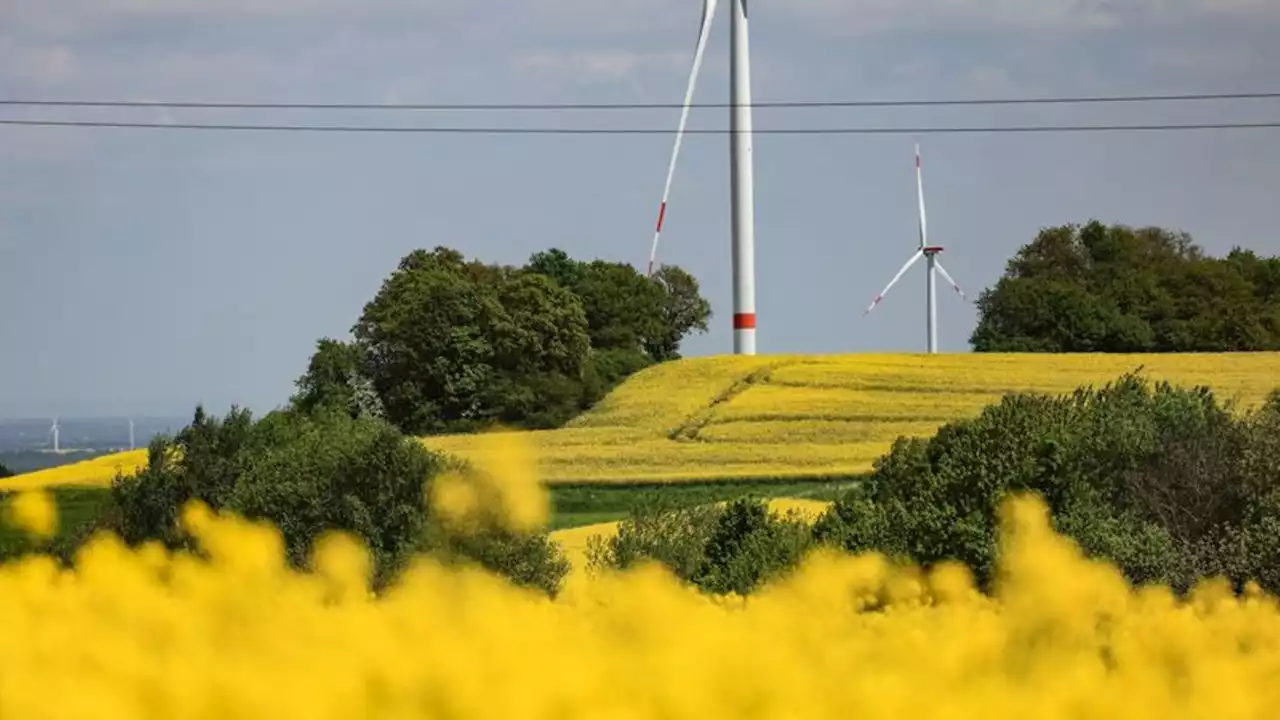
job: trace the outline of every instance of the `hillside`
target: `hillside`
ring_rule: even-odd
[[[1076,355],[1014,354],[775,356],[695,358],[651,367],[624,383],[596,407],[562,429],[529,433],[540,451],[541,472],[549,483],[629,483],[838,476],[865,472],[899,435],[928,435],[946,421],[972,416],[1010,391],[1069,392],[1081,385],[1104,383],[1139,367],[1151,379],[1212,386],[1220,396],[1237,400],[1245,407],[1255,405],[1280,383],[1274,371],[1280,366],[1280,353]],[[145,462],[145,450],[12,478],[0,487],[109,483],[117,467],[127,469]],[[465,457],[472,453],[470,435],[424,438],[426,446]]]
[[[1029,390],[1065,394],[1086,383],[1104,383],[1140,366],[1148,377],[1209,386],[1247,407],[1258,403],[1278,384],[1274,369],[1280,366],[1280,352],[1212,355],[1091,355],[998,354],[715,357],[690,359],[650,368],[626,382],[597,407],[563,429],[532,434],[541,450],[542,474],[551,483],[678,481],[835,476],[866,472],[899,435],[929,435],[947,421],[972,416],[1007,392]],[[471,440],[466,435],[426,439],[429,447],[467,456]]]

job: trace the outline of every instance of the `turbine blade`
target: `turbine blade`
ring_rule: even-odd
[[[665,217],[669,196],[693,98],[718,0],[704,0],[702,17],[695,47],[695,51],[679,122],[660,203],[648,266],[647,275],[652,276],[659,241]]]
[[[864,312],[864,317],[872,311],[877,304],[881,302],[887,293],[915,262],[924,256],[922,251],[916,251],[911,257],[902,267],[884,289],[876,297]]]
[[[922,174],[922,166],[919,143],[917,143],[915,148],[916,152],[916,166],[919,221],[918,229],[919,235],[919,245],[922,249],[927,246],[927,222],[923,189]]]
[[[938,272],[942,275],[945,280],[950,283],[955,291],[963,298],[967,299],[960,287],[935,257],[934,266]]]

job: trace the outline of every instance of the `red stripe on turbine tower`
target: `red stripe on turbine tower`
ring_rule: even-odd
[[[756,313],[736,313],[733,318],[733,326],[735,330],[752,329],[756,329]]]

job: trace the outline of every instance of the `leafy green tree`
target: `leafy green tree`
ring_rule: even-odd
[[[0,463],[0,478],[11,477],[14,475],[4,464]]]
[[[535,253],[525,265],[526,270],[549,277],[563,287],[572,291],[579,287],[584,278],[584,264],[569,257],[565,251],[557,248]]]
[[[192,423],[171,439],[160,437],[151,444],[147,466],[136,475],[116,477],[111,489],[112,503],[101,524],[132,545],[155,539],[172,548],[196,549],[177,521],[187,502],[198,499],[215,510],[228,510],[250,519],[267,521],[281,530],[289,563],[306,569],[315,541],[328,530],[351,532],[367,545],[375,562],[375,585],[386,585],[414,554],[431,551],[451,560],[469,559],[521,583],[554,592],[568,568],[560,551],[544,533],[525,535],[494,531],[453,539],[429,504],[431,482],[449,462],[380,419],[355,417],[331,408],[308,415],[293,411],[275,411],[256,421],[245,410],[233,408],[225,418],[210,417],[199,407]]]
[[[558,427],[595,403],[629,375],[653,363],[678,358],[679,343],[692,331],[706,331],[710,308],[693,277],[676,266],[664,266],[649,279],[625,263],[575,260],[557,248],[534,254],[522,268],[481,263],[447,247],[414,250],[402,258],[353,326],[351,342],[327,338],[319,340],[290,404],[301,413],[340,411],[352,417],[385,418],[405,432],[420,435],[472,431],[498,424],[527,428]]]
[[[525,266],[526,270],[548,276],[580,297],[586,312],[592,348],[602,351],[619,350],[644,352],[655,362],[677,359],[679,345],[692,331],[706,332],[711,312],[709,302],[701,296],[697,279],[678,266],[662,265],[650,279],[628,264],[598,260],[587,262],[573,260],[562,250],[553,248],[533,255]]]
[[[1045,229],[1010,260],[1004,276],[978,299],[979,321],[969,341],[979,352],[1212,352],[1280,349],[1280,258],[1264,258],[1236,248],[1225,259],[1207,257],[1188,235],[1157,228],[1136,228],[1093,221],[1082,226],[1068,225]]]
[[[362,346],[353,342],[343,342],[329,338],[322,338],[317,343],[316,350],[310,359],[306,373],[296,381],[297,391],[291,399],[291,406],[304,413],[311,413],[325,409],[335,409],[346,413],[353,417],[383,418],[385,412],[380,399],[366,370],[366,356]]]
[[[701,296],[698,282],[692,275],[678,266],[662,265],[653,273],[653,279],[663,290],[659,314],[662,321],[657,332],[646,338],[645,351],[657,362],[678,359],[680,342],[692,331],[707,332],[712,313],[709,302]]]
[[[407,433],[426,434],[466,429],[499,421],[518,422],[560,380],[580,382],[590,346],[582,304],[575,295],[540,275],[464,262],[456,251],[438,247],[434,252],[416,251],[405,258],[368,305],[353,330],[357,342],[365,348],[369,373],[389,419]]]

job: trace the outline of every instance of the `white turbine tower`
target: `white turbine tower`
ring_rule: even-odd
[[[57,416],[55,417],[51,426],[50,431],[52,438],[53,448],[53,452],[56,453],[60,452],[60,429]]]
[[[129,432],[129,442],[130,450],[136,449],[135,438],[135,424],[133,419],[131,416],[128,420]]]
[[[919,216],[918,235],[919,245],[917,250],[902,267],[880,294],[878,294],[864,313],[864,317],[872,311],[883,299],[887,293],[915,262],[924,256],[927,260],[926,289],[926,320],[928,353],[937,353],[937,313],[935,272],[941,274],[952,286],[963,299],[964,293],[935,257],[943,251],[943,247],[928,244],[927,223],[923,190],[921,157],[918,143],[915,149],[917,189]]]
[[[728,0],[731,5],[731,48],[730,71],[731,211],[734,354],[754,355],[756,351],[756,334],[754,252],[754,193],[752,151],[752,110],[747,0]],[[675,169],[707,41],[718,0],[704,0],[702,16],[691,70],[659,210],[647,273],[652,275]]]

